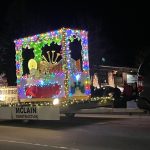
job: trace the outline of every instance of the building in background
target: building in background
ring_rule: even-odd
[[[105,66],[101,65],[97,67],[95,66],[92,71],[97,74],[99,81],[100,87],[106,86],[110,86],[115,87],[116,84],[120,89],[121,91],[123,90],[123,86],[125,82],[126,82],[131,85],[138,81],[138,77],[137,75],[138,69],[136,68],[121,67],[109,66]]]
[[[0,104],[4,104],[3,103],[7,104],[11,104],[12,102],[14,103],[18,101],[17,87],[15,86],[8,86],[7,79],[5,76],[5,74],[1,74],[0,77]]]

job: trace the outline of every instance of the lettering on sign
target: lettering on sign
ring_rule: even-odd
[[[16,107],[16,113],[37,113],[36,107]]]
[[[16,115],[16,118],[19,119],[38,119],[38,115]]]
[[[15,110],[16,116],[15,114],[16,119],[38,119],[38,115],[37,108],[35,107],[16,107]]]

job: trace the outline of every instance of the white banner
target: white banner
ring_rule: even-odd
[[[38,120],[39,116],[38,118],[38,111],[37,107],[33,106],[34,107],[26,106],[22,107],[24,106],[19,107],[21,106],[17,107],[13,107],[12,110],[12,115],[13,119],[27,119]]]
[[[59,120],[60,118],[60,110],[58,106],[19,106],[17,107],[0,107],[0,119],[12,119],[27,120],[25,119],[30,120]]]
[[[3,120],[11,120],[12,118],[11,111],[11,107],[0,107],[0,119]]]

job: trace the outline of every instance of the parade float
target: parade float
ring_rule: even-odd
[[[20,102],[29,101],[37,101],[35,102],[44,101],[49,101],[56,98],[67,100],[88,100],[91,94],[90,87],[89,62],[88,51],[88,33],[83,30],[74,30],[63,28],[62,29],[41,34],[36,35],[29,37],[21,39],[15,40],[16,58],[16,65],[17,85]],[[71,57],[70,43],[76,39],[81,42],[82,49],[81,52],[82,57],[76,60]],[[34,56],[31,56],[31,59],[27,60],[23,59],[23,50],[27,54],[25,51],[29,52],[30,50],[33,51]],[[59,53],[54,50],[56,49],[48,49],[47,51],[43,51],[45,46],[51,47],[51,44],[60,45]],[[25,72],[25,69],[28,70],[28,72]],[[23,65],[24,63],[29,65]],[[26,66],[28,68],[22,68]]]
[[[78,109],[83,108],[83,105],[90,102],[99,100],[99,102],[102,106],[107,104],[110,98],[91,97],[91,82],[89,70],[88,42],[88,32],[83,30],[74,30],[67,28],[61,28],[61,29],[19,39],[15,40],[16,60],[17,94],[17,98],[9,104],[10,108],[0,107],[0,119],[28,119],[51,120],[58,120],[60,117],[60,112],[65,111],[62,113],[75,115],[75,110],[70,109],[70,106],[74,104],[83,104],[81,108],[79,105]],[[80,43],[80,50],[76,49],[72,50],[71,45],[73,42]],[[76,57],[78,52],[79,56],[80,57]],[[69,107],[68,111],[65,109]],[[4,114],[8,115],[6,118]],[[3,103],[6,105],[7,103]]]

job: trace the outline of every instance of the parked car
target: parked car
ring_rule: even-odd
[[[105,96],[103,97],[109,96],[113,96],[114,87],[108,86],[104,86],[104,87],[98,89],[94,89],[93,88],[92,95],[96,97],[96,96],[101,97]]]
[[[102,93],[103,96],[108,96],[112,97],[114,92],[114,87],[110,86],[105,86],[103,87],[102,88],[103,95]]]

